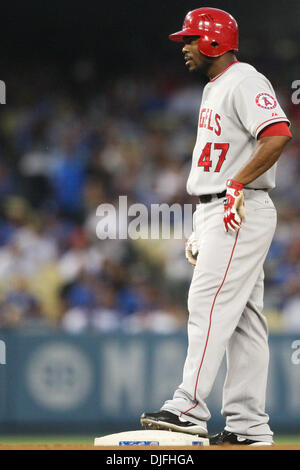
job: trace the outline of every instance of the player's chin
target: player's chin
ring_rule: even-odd
[[[186,61],[186,65],[185,63],[187,70],[188,68],[189,72],[192,72],[197,70],[197,68],[194,62],[192,61],[188,61],[187,63]]]

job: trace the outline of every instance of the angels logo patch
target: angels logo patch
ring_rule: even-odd
[[[271,95],[265,92],[261,93],[260,93],[256,96],[255,101],[258,106],[265,109],[273,109],[277,106],[277,102],[275,98]]]

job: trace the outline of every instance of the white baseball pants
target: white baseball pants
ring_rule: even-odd
[[[250,190],[244,189],[245,199],[246,218],[238,232],[225,232],[223,225],[223,199],[214,199],[209,203],[197,205],[193,221],[197,239],[199,252],[188,296],[188,350],[183,372],[183,380],[172,399],[165,402],[162,409],[170,411],[194,423],[200,423],[205,427],[211,415],[204,401],[209,395],[225,352],[227,360],[227,374],[223,390],[223,400],[222,413],[226,420],[226,430],[250,439],[271,442],[273,434],[268,425],[269,418],[265,411],[265,403],[269,356],[267,323],[262,313],[263,305],[263,265],[273,237],[276,225],[276,210],[268,192],[261,190]]]

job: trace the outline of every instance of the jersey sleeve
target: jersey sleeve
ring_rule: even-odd
[[[268,80],[264,76],[259,74],[258,76],[255,75],[244,78],[234,91],[233,98],[233,103],[234,109],[239,120],[245,129],[256,139],[263,129],[273,123],[285,121],[290,125],[290,123],[279,103],[272,86]]]

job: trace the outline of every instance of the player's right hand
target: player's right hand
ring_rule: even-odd
[[[226,190],[227,190],[224,202],[224,228],[227,233],[230,230],[234,231],[238,231],[241,227],[242,221],[245,218],[246,214],[244,206],[244,201],[243,184],[229,178],[226,183]]]
[[[189,262],[191,264],[195,267],[197,259],[198,253],[198,249],[196,237],[194,230],[187,240],[185,244],[185,254],[186,258]]]

